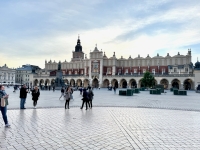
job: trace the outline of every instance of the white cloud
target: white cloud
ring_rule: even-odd
[[[158,9],[154,12],[154,8],[160,7],[170,3],[173,4],[172,0],[166,1],[146,1],[145,4],[141,3],[134,4],[133,7],[124,7],[118,12],[114,13],[118,15],[112,18],[109,13],[99,18],[95,18],[97,14],[91,14],[99,3],[104,3],[100,1],[93,1],[87,5],[83,5],[86,1],[78,4],[72,3],[55,3],[51,1],[47,3],[45,2],[18,2],[16,6],[17,15],[24,17],[28,17],[25,12],[30,13],[35,13],[42,16],[44,20],[37,20],[47,24],[42,24],[42,27],[38,26],[37,28],[26,26],[22,31],[16,29],[11,33],[14,35],[20,35],[15,38],[14,36],[0,35],[0,43],[1,47],[0,54],[3,58],[0,59],[0,65],[4,65],[6,61],[10,67],[16,67],[28,63],[38,65],[43,68],[45,59],[49,60],[64,61],[65,59],[70,62],[72,55],[72,51],[75,47],[78,34],[80,34],[83,50],[87,54],[94,49],[96,42],[99,49],[105,51],[107,56],[110,58],[115,50],[116,55],[119,59],[123,54],[124,59],[130,56],[135,57],[139,54],[144,58],[148,54],[153,57],[159,50],[166,49],[171,55],[175,55],[179,50],[183,55],[188,51],[181,48],[188,45],[198,44],[200,40],[200,21],[200,5],[190,2],[187,6],[187,3],[183,5],[170,7],[164,10]],[[159,28],[156,29],[156,23],[171,24],[175,30],[171,31],[166,27],[165,29]],[[136,12],[144,13],[142,11],[150,12],[149,15],[139,16],[133,14]],[[148,34],[147,30],[151,30],[150,25],[154,26],[152,34]],[[10,3],[8,11],[13,9],[14,5]],[[97,13],[101,14],[101,10],[97,9]],[[21,35],[26,33],[26,37]],[[23,11],[19,11],[21,7]],[[14,23],[12,27],[16,27]],[[158,53],[165,53],[161,51]],[[40,32],[38,35],[35,33]],[[34,32],[34,35],[30,34]]]

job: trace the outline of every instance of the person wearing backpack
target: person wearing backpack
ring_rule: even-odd
[[[68,108],[69,110],[69,106],[70,96],[71,92],[72,92],[70,87],[66,87],[68,88],[66,89],[64,97],[66,101],[65,104],[65,109],[67,109]]]
[[[91,87],[88,87],[89,91],[88,89],[88,95],[89,101],[88,102],[89,108],[92,108],[92,103],[93,97],[94,95],[92,89],[91,91]]]
[[[62,96],[64,97],[64,88],[62,86],[61,91],[61,95],[59,99],[59,101]]]

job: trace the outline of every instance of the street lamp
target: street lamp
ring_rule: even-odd
[[[23,81],[21,76],[21,84],[22,86],[22,81]]]

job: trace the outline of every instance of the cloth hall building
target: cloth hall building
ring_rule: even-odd
[[[150,72],[154,75],[156,84],[163,84],[166,89],[168,89],[172,87],[176,87],[180,89],[194,89],[200,82],[200,67],[198,66],[199,62],[195,63],[195,68],[191,62],[192,55],[191,54],[191,49],[188,49],[188,53],[183,55],[178,52],[176,56],[171,56],[168,52],[165,57],[158,54],[154,57],[150,57],[149,54],[144,58],[139,55],[135,58],[131,58],[131,56],[127,59],[122,57],[117,59],[115,52],[113,52],[113,56],[111,57],[106,56],[105,51],[104,53],[96,47],[90,52],[89,57],[83,53],[80,39],[78,37],[77,44],[75,47],[75,51],[72,52],[72,58],[70,62],[65,61],[61,63],[61,68],[63,75],[63,79],[65,83],[74,86],[80,86],[87,87],[89,83],[92,87],[107,87],[111,85],[119,88],[134,87],[142,87],[141,79],[146,71]],[[38,71],[32,78],[32,83],[30,84],[36,85],[53,86],[56,76],[56,71],[58,67],[58,62],[54,62],[50,61],[45,61],[45,68]]]

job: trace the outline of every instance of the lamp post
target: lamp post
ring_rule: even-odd
[[[22,81],[23,81],[21,76],[21,84],[22,86]]]

